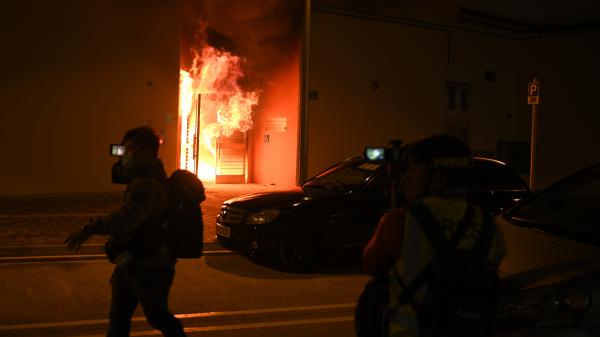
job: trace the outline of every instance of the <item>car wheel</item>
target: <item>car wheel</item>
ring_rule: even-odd
[[[279,246],[279,258],[280,264],[283,270],[292,272],[309,273],[314,271],[318,266],[320,260],[321,246],[318,237],[314,232],[301,230],[285,235],[282,239]]]

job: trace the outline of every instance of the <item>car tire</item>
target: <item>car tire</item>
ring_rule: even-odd
[[[316,270],[321,259],[322,245],[320,242],[319,237],[315,232],[304,230],[298,230],[283,236],[279,245],[279,263],[282,270],[290,272],[310,273]]]

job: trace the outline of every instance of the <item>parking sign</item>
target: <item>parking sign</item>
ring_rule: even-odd
[[[539,82],[535,81],[536,82],[532,82],[528,83],[528,104],[539,104],[540,98],[539,96],[540,88]]]

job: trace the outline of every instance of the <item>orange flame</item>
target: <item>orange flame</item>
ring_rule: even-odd
[[[180,109],[181,129],[180,168],[189,170],[196,173],[202,180],[215,181],[216,141],[219,136],[230,136],[236,131],[245,132],[252,128],[252,109],[258,102],[258,92],[246,92],[241,89],[237,81],[243,77],[241,66],[241,58],[230,53],[209,46],[202,49],[201,55],[196,54],[190,71],[180,70]],[[199,160],[197,164],[195,158]]]

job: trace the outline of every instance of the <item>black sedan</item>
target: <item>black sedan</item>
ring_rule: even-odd
[[[346,252],[359,251],[370,238],[382,214],[390,209],[390,175],[383,163],[370,162],[361,157],[353,157],[324,170],[295,190],[251,194],[224,201],[216,222],[217,239],[226,247],[254,257],[266,258],[285,270],[301,272],[310,272],[327,257],[346,256]],[[475,158],[472,185],[468,198],[493,213],[499,213],[502,209],[511,207],[515,202],[530,195],[530,191],[519,176],[501,162],[491,159]]]

